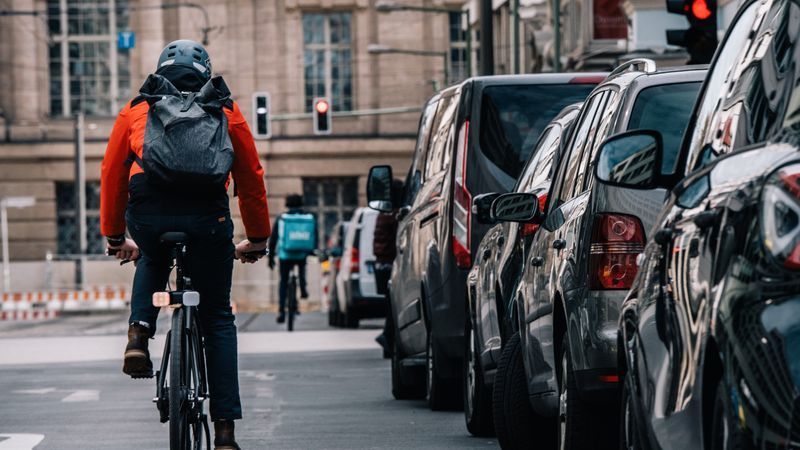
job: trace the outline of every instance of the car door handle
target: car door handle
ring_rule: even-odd
[[[552,247],[556,250],[561,250],[565,248],[566,246],[566,241],[562,239],[557,239],[553,241]]]
[[[535,267],[540,267],[544,265],[544,258],[540,256],[536,256],[531,259],[530,264]]]

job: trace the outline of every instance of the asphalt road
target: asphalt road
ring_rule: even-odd
[[[464,448],[497,448],[495,440],[473,438],[465,431],[462,412],[432,413],[422,401],[396,401],[391,398],[389,365],[373,341],[380,321],[365,322],[366,330],[348,331],[327,329],[323,314],[308,313],[299,319],[297,332],[290,334],[280,330],[271,315],[240,315],[240,380],[245,419],[237,423],[237,438],[244,449]],[[0,449],[168,449],[168,428],[158,422],[157,412],[152,402],[154,381],[133,381],[121,374],[117,355],[121,354],[124,336],[119,336],[117,323],[123,316],[64,318],[49,323],[0,325]],[[76,345],[92,351],[77,352],[71,353]],[[19,364],[18,361],[35,361],[35,364]]]

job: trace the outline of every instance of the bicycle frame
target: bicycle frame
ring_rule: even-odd
[[[153,305],[157,307],[167,307],[173,310],[172,326],[168,333],[160,368],[156,373],[156,396],[153,400],[156,404],[162,424],[170,420],[170,446],[174,449],[200,449],[202,445],[202,435],[205,435],[207,446],[211,445],[209,428],[203,404],[208,398],[206,371],[202,334],[196,308],[200,301],[199,293],[192,290],[191,279],[184,274],[185,244],[176,244],[172,250],[172,258],[175,262],[176,276],[176,290],[153,293]],[[181,402],[178,406],[170,405],[170,397]],[[177,344],[181,347],[177,349],[171,348]],[[185,430],[177,430],[185,425]]]

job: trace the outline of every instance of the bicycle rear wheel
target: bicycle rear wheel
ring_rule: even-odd
[[[190,356],[188,345],[188,337],[185,331],[185,311],[183,307],[173,310],[172,327],[170,333],[169,380],[169,387],[168,392],[169,398],[170,450],[187,450],[190,446],[190,438],[189,411],[187,397],[189,372],[188,368]]]
[[[289,281],[287,293],[288,312],[288,316],[287,325],[288,331],[293,331],[294,327],[294,321],[296,313],[297,307],[297,280],[295,276],[292,276]]]

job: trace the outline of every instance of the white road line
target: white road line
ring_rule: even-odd
[[[12,391],[12,393],[21,394],[25,394],[42,395],[50,393],[56,391],[56,388],[50,388],[32,389],[22,390],[18,390]]]
[[[117,336],[44,337],[0,339],[0,365],[69,363],[95,361],[117,360],[121,361],[126,342],[124,333]],[[379,331],[371,330],[341,330],[307,331],[290,333],[281,331],[269,332],[247,332],[239,334],[239,354],[289,353],[298,352],[321,352],[347,350],[380,349],[373,339]],[[164,337],[158,336],[151,344],[150,353],[156,357],[162,353]]]
[[[84,402],[99,401],[99,390],[78,390],[60,400],[63,402]]]
[[[0,434],[0,450],[31,450],[44,439],[44,435],[36,434]]]

